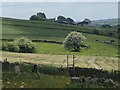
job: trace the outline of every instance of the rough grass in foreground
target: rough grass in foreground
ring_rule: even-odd
[[[83,83],[85,84],[77,83],[71,83],[70,81],[70,77],[58,75],[51,75],[39,73],[39,78],[38,75],[36,73],[32,73],[31,71],[31,67],[33,66],[29,65],[20,65],[21,67],[22,73],[18,75],[16,74],[15,73],[13,70],[4,70],[2,74],[3,76],[3,88],[82,88],[80,87],[84,86],[84,88],[96,88],[100,87],[99,88],[102,86],[98,85],[91,84]],[[65,84],[67,83],[68,85]]]

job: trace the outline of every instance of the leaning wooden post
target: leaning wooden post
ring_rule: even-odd
[[[67,56],[67,70],[68,68],[68,54]]]
[[[67,77],[69,73],[68,64],[68,54],[67,56]]]
[[[73,54],[73,69],[74,67],[74,58],[75,58]]]
[[[73,54],[73,65],[74,75],[75,77],[75,59],[74,61],[75,57]]]

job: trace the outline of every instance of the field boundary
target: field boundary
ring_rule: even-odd
[[[38,39],[35,39],[31,41],[34,42],[42,42],[49,43],[62,44],[64,42],[50,40],[44,40],[40,39],[42,40]],[[14,39],[0,39],[0,40],[5,41],[14,41]]]

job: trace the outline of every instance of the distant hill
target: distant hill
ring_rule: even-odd
[[[11,18],[7,18],[1,17],[2,19],[2,23],[0,23],[1,26],[2,24],[2,38],[5,39],[11,39],[24,36],[27,37],[28,37],[32,39],[36,39],[35,40],[39,38],[39,39],[50,40],[60,41],[64,39],[68,33],[72,32],[73,31],[81,32],[87,35],[91,35],[89,36],[96,35],[112,37],[117,37],[117,32],[116,34],[117,28],[114,27],[110,28],[95,28],[91,26],[82,26],[70,25],[62,24],[50,21],[41,21],[25,20]]]
[[[114,26],[118,25],[118,18],[114,18],[112,19],[108,19],[96,20],[91,21],[91,25],[94,26],[102,26],[104,24],[108,24],[112,26]]]

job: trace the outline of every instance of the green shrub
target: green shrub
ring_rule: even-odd
[[[2,49],[3,51],[7,51],[18,52],[19,50],[19,48],[17,44],[13,42],[4,42],[6,43],[2,43]]]
[[[17,44],[13,42],[9,42],[7,48],[8,46],[8,51],[17,52],[19,51],[19,48]]]
[[[14,42],[3,42],[2,45],[2,50],[5,51],[19,52],[26,53],[32,53],[36,52],[36,48],[34,43],[28,39],[24,37],[16,39],[15,38]]]
[[[31,41],[28,39],[24,37],[20,38],[19,38],[14,41],[19,47],[19,52],[26,53],[34,53],[36,50],[35,44]]]
[[[2,43],[2,50],[4,51],[8,51],[8,46],[7,42],[3,42],[5,43]]]

